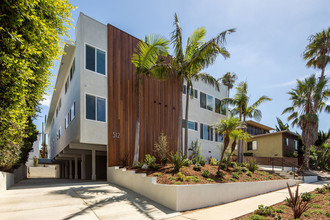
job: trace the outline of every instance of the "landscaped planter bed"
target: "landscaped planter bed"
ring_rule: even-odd
[[[237,200],[280,189],[285,188],[287,182],[290,186],[295,184],[300,181],[288,179],[262,181],[248,182],[215,183],[201,184],[173,185],[175,184],[157,184],[157,177],[147,177],[147,173],[137,174],[132,170],[121,169],[118,167],[108,167],[107,178],[109,182],[119,185],[134,191],[163,205],[177,211],[182,211],[206,207],[226,203]]]

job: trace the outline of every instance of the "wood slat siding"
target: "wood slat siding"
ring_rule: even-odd
[[[133,162],[135,137],[137,104],[136,95],[136,80],[135,68],[130,59],[139,40],[136,38],[108,24],[108,121],[108,166],[120,165],[122,160],[127,158],[130,165]],[[167,135],[170,150],[176,153],[177,145],[177,129],[178,113],[179,95],[182,95],[179,91],[179,84],[175,81],[160,81],[150,78],[144,77],[141,84],[141,88],[140,97],[141,101],[140,130],[140,149],[139,160],[143,159],[145,154],[154,154],[153,149],[154,144],[161,132]],[[113,132],[120,132],[120,138],[113,138]]]

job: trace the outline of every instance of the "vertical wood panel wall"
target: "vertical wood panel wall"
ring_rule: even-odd
[[[108,24],[108,122],[108,166],[120,165],[123,160],[128,160],[127,162],[131,165],[134,154],[134,148],[136,120],[137,102],[135,93],[136,91],[136,81],[135,68],[130,59],[139,40],[136,38]],[[141,105],[140,149],[139,160],[142,160],[145,154],[154,154],[153,149],[154,144],[161,132],[167,135],[169,144],[170,150],[176,152],[177,146],[177,129],[178,113],[179,95],[181,95],[177,81],[160,81],[146,77],[142,80],[140,93]],[[118,133],[120,133],[120,137],[118,139]],[[116,133],[115,138],[113,132]]]

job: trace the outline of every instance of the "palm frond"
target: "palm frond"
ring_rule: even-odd
[[[220,85],[218,81],[212,76],[206,73],[201,73],[194,75],[193,79],[194,78],[197,81],[201,80],[207,84],[212,86],[216,88],[218,92],[219,90],[220,92]]]
[[[205,27],[200,27],[196,29],[195,29],[191,35],[189,37],[187,41],[187,44],[185,52],[185,59],[190,59],[190,58],[199,47],[204,43],[204,39],[206,34],[206,30]]]
[[[183,41],[182,40],[182,30],[178,20],[177,14],[175,13],[174,17],[174,21],[173,25],[175,26],[175,30],[171,33],[171,42],[173,45],[174,49],[175,59],[181,64],[184,59],[184,57],[182,45]]]

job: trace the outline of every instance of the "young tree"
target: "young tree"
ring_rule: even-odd
[[[71,15],[70,11],[75,8],[66,0],[30,1],[20,0],[7,0],[0,3],[1,12],[0,21],[0,113],[0,170],[11,171],[17,162],[21,160],[23,146],[25,141],[34,139],[31,131],[30,121],[38,110],[38,104],[42,98],[49,83],[50,74],[49,70],[53,63],[63,52],[63,35],[68,37],[68,31],[71,25]]]
[[[245,133],[242,129],[238,129],[233,131],[230,133],[230,140],[232,140],[231,149],[231,151],[229,155],[228,156],[227,161],[229,161],[235,149],[238,142],[242,140],[246,142],[247,141],[250,139],[251,139],[251,135],[249,135],[246,131]]]
[[[241,123],[239,119],[231,116],[231,117],[224,119],[221,120],[214,125],[214,127],[216,131],[223,135],[224,139],[224,148],[221,154],[220,163],[219,161],[218,171],[220,171],[222,161],[225,153],[228,147],[230,140],[230,135],[231,135],[233,131],[240,129]]]
[[[303,54],[304,59],[308,61],[306,65],[309,67],[313,67],[319,69],[321,69],[321,73],[320,80],[326,79],[325,78],[324,73],[327,65],[330,61],[330,27],[327,29],[322,31],[322,32],[314,34],[309,37],[309,42],[311,42],[307,45]]]
[[[159,59],[159,56],[167,56],[168,45],[169,41],[162,37],[157,35],[153,35],[150,38],[145,36],[145,41],[141,40],[138,44],[132,57],[131,62],[135,65],[136,69],[137,81],[136,91],[137,109],[137,117],[135,137],[135,143],[133,164],[137,163],[139,159],[139,153],[140,131],[140,98],[141,82],[144,76],[152,76],[152,69],[157,63]]]
[[[200,74],[201,71],[214,63],[218,55],[221,55],[226,58],[231,56],[224,46],[226,39],[226,35],[235,31],[235,29],[230,29],[220,33],[209,41],[204,42],[206,31],[204,27],[198,28],[188,38],[185,50],[183,49],[182,30],[178,20],[177,14],[174,15],[174,23],[175,29],[171,34],[171,41],[174,50],[174,54],[170,68],[176,75],[176,77],[180,84],[180,91],[182,94],[184,81],[186,80],[187,84],[187,93],[188,94],[192,85],[192,79],[197,80],[201,80],[213,86],[219,87],[218,83],[214,78],[207,74]],[[182,97],[180,93],[179,108],[178,135],[178,151],[182,151],[182,138],[181,134],[182,130]],[[187,124],[186,122],[185,137],[185,144],[184,149],[187,156],[188,144],[188,133]],[[188,121],[189,97],[187,95],[186,102],[186,113],[185,117],[187,123]]]
[[[285,109],[282,114],[290,113],[288,120],[291,121],[292,119],[292,126],[297,125],[302,131],[301,135],[303,143],[305,147],[305,152],[304,161],[301,170],[309,169],[309,159],[311,146],[314,144],[317,139],[318,129],[318,114],[324,110],[326,112],[330,112],[330,106],[325,103],[330,95],[330,90],[326,86],[328,79],[318,81],[314,75],[313,75],[301,81],[297,79],[297,86],[288,93],[292,102],[292,106]]]

